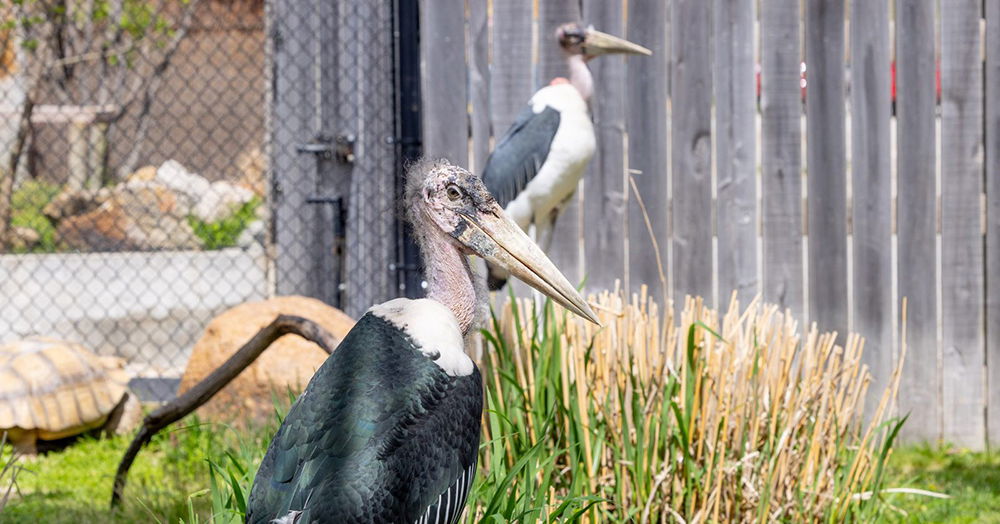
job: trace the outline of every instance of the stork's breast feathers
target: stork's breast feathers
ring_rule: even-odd
[[[373,306],[368,312],[387,321],[406,334],[420,352],[430,359],[450,376],[468,376],[474,370],[474,364],[464,351],[464,340],[457,320],[451,310],[442,304],[432,299],[414,299],[398,298]]]

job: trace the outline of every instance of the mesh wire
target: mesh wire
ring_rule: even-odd
[[[28,0],[0,7],[0,298],[0,343],[38,334],[79,341],[99,354],[125,356],[142,398],[171,398],[194,345],[211,319],[234,305],[279,294],[309,294],[355,314],[393,292],[395,150],[392,63],[391,3],[357,2],[266,2],[259,0],[123,0],[116,2]],[[331,142],[332,151],[307,151]]]

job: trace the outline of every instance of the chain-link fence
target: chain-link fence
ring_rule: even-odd
[[[262,0],[17,0],[0,8],[0,343],[36,334],[78,341],[100,353],[126,357],[142,397],[170,397],[208,320],[233,305],[279,294],[312,295],[356,314],[376,300],[395,294],[396,226],[393,212],[397,153],[392,3],[379,2],[266,2]]]

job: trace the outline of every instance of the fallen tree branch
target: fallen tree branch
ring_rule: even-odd
[[[192,388],[146,416],[140,429],[119,464],[114,483],[110,505],[113,509],[119,504],[125,487],[127,474],[138,453],[160,430],[187,415],[208,401],[247,367],[266,349],[279,338],[287,334],[294,334],[313,342],[329,354],[339,345],[339,340],[318,324],[302,317],[287,315],[279,315],[275,320],[261,330],[224,363]]]

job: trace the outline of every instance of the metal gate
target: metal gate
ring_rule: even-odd
[[[271,141],[273,232],[275,255],[275,290],[280,295],[297,294],[315,297],[357,316],[374,303],[399,295],[396,256],[400,239],[397,221],[397,175],[402,163],[402,147],[419,148],[419,137],[411,135],[401,140],[397,112],[399,79],[396,73],[399,54],[394,25],[398,10],[405,12],[414,2],[360,2],[342,1],[276,2],[268,3],[268,30],[271,61],[269,129]]]

